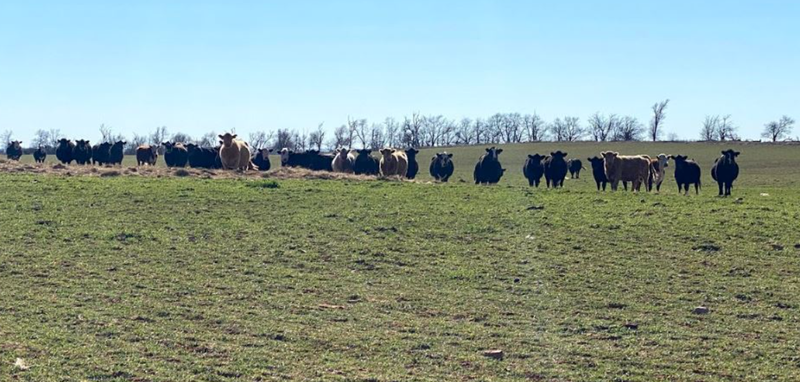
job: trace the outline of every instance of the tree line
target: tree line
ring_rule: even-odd
[[[313,149],[323,151],[341,147],[348,148],[423,147],[499,144],[547,141],[570,142],[587,140],[600,142],[611,141],[657,141],[663,139],[667,108],[669,99],[652,105],[652,116],[648,123],[642,123],[636,117],[613,114],[594,113],[584,123],[576,116],[558,117],[548,122],[537,114],[499,113],[483,118],[449,119],[442,115],[425,115],[414,113],[401,119],[389,117],[377,122],[370,122],[366,119],[348,117],[347,122],[328,132],[321,123],[311,132],[289,129],[279,129],[272,131],[254,131],[244,138],[255,148],[263,148],[303,150]],[[148,134],[134,133],[130,139],[114,131],[112,127],[102,124],[99,130],[101,139],[94,143],[127,140],[126,152],[131,155],[138,146],[145,144],[160,144],[166,140],[195,144],[206,147],[213,147],[218,144],[217,133],[212,131],[197,137],[180,132],[170,134],[166,126],[160,126]],[[706,117],[702,123],[699,138],[704,141],[728,141],[739,140],[737,129],[730,115]],[[784,115],[781,119],[767,123],[762,133],[763,137],[775,142],[788,138],[796,121]],[[27,146],[34,149],[40,146],[49,151],[54,151],[59,139],[64,137],[59,129],[41,130],[35,132],[33,141]],[[0,138],[0,142],[10,142],[13,134],[7,130]],[[676,134],[667,134],[667,140],[678,140]]]

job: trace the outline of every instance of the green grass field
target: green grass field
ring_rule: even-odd
[[[432,150],[419,153],[422,182],[333,180],[227,179],[62,176],[1,173],[0,187],[0,380],[45,381],[254,381],[285,380],[362,381],[656,381],[800,381],[800,189],[800,146],[618,143],[507,145],[501,159],[509,171],[498,186],[474,186],[471,169],[484,147],[455,148],[456,173],[449,184],[428,183],[427,166]],[[670,167],[662,194],[595,192],[590,169],[560,190],[529,189],[520,171],[526,154],[559,149],[582,159],[609,148],[627,154],[686,154],[702,163],[704,188],[699,196],[678,196]],[[742,173],[731,198],[718,198],[708,170],[720,151],[732,147],[740,151]],[[503,350],[503,359],[485,357],[484,350]],[[708,315],[692,313],[697,306],[708,307]]]

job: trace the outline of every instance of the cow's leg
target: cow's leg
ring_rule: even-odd
[[[719,193],[718,196],[722,196],[724,195],[723,186],[723,182],[718,182]]]
[[[597,192],[598,190],[599,192],[601,187],[601,183],[600,181],[596,181]]]
[[[602,182],[602,187],[603,191],[606,191],[606,187],[608,183],[609,182]]]
[[[529,187],[533,187],[534,185],[534,180],[532,179],[528,179],[529,185]]]
[[[661,182],[658,182],[656,186],[657,193],[658,191],[660,194],[660,190]]]
[[[730,196],[731,194],[732,185],[732,181],[730,182],[726,182],[726,196]]]
[[[699,195],[699,189],[700,185],[699,183],[695,183],[694,186],[695,186],[696,194],[697,195]]]

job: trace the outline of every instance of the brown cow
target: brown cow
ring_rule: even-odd
[[[156,164],[158,156],[158,145],[142,145],[137,147],[136,151],[137,165],[142,166],[146,164],[152,166]]]
[[[606,176],[611,184],[612,190],[616,191],[620,181],[626,182],[631,180],[632,184],[632,191],[640,191],[642,184],[646,187],[650,178],[650,157],[645,155],[639,156],[620,156],[618,152],[602,152],[601,154],[604,160],[604,167]]]

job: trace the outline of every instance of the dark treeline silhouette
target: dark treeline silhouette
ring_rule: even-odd
[[[348,117],[346,122],[327,132],[321,122],[312,132],[283,128],[275,130],[260,130],[241,137],[255,149],[268,148],[276,150],[287,148],[297,151],[310,150],[330,151],[337,148],[366,148],[374,150],[386,147],[428,147],[474,145],[490,145],[545,141],[564,142],[585,141],[621,141],[660,140],[665,133],[664,125],[669,99],[653,105],[651,119],[647,127],[635,117],[594,113],[584,123],[576,116],[558,117],[548,122],[537,114],[500,113],[480,118],[450,119],[442,115],[424,115],[417,113],[397,119],[391,117],[371,122],[366,119]],[[29,154],[41,146],[49,154],[54,154],[58,139],[66,137],[72,139],[90,139],[93,143],[126,141],[125,154],[134,154],[136,147],[144,144],[159,145],[165,141],[191,143],[204,147],[218,146],[217,132],[212,131],[196,137],[180,132],[170,133],[166,126],[157,127],[149,134],[134,133],[129,139],[115,132],[112,127],[102,124],[99,129],[100,137],[96,142],[90,137],[71,137],[58,129],[36,130],[32,142],[23,142],[24,153]],[[730,115],[720,116],[707,116],[702,123],[699,139],[705,141],[735,141],[740,139]],[[767,123],[761,136],[775,142],[789,138],[795,120],[784,115],[780,120]],[[11,142],[13,133],[7,129],[0,137],[0,142]],[[667,134],[667,140],[677,140],[677,134]],[[234,128],[222,132],[235,132]],[[6,149],[4,143],[0,150]]]

